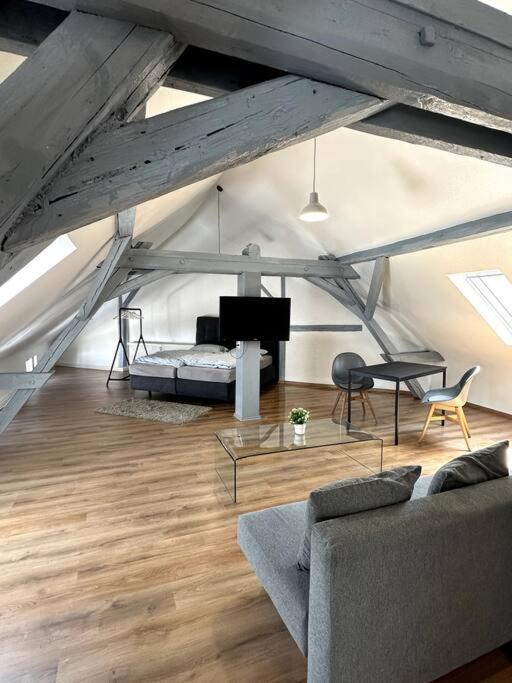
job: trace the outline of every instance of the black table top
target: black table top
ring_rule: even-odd
[[[438,373],[444,372],[447,367],[439,365],[431,365],[419,363],[403,362],[394,362],[384,363],[357,368],[351,370],[352,377],[361,376],[368,376],[373,378],[394,381],[403,381]]]

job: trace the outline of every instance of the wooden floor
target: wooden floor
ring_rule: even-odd
[[[311,485],[360,472],[354,461],[342,462],[333,448],[315,454],[315,468],[307,468],[300,459],[272,473],[249,473],[242,503],[232,506],[212,467],[216,450],[215,430],[235,424],[231,407],[221,406],[185,427],[96,414],[94,409],[130,393],[126,384],[119,382],[106,391],[104,372],[62,370],[37,394],[0,439],[0,532],[0,682],[136,681],[287,682],[306,680],[306,664],[236,544],[236,520],[239,513],[274,503],[305,498]],[[384,466],[422,463],[427,474],[465,448],[456,426],[432,427],[421,448],[416,443],[425,408],[409,397],[401,397],[403,438],[400,447],[386,446]],[[291,407],[300,405],[310,409],[313,417],[328,416],[336,395],[332,389],[282,384],[263,395],[262,412],[267,421],[283,420]],[[443,683],[512,681],[512,656],[505,647],[443,678]],[[467,414],[475,447],[512,435],[512,419],[469,408]],[[373,398],[380,424],[361,421],[357,406],[353,421],[391,440],[393,395],[379,394]]]

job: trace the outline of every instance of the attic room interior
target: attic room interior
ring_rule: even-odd
[[[3,0],[0,10],[0,580],[0,682],[5,683],[135,682],[490,683],[512,681],[512,256],[512,0],[334,0],[303,1],[193,0]]]

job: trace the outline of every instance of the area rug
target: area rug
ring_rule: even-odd
[[[110,405],[99,408],[94,412],[125,417],[129,417],[175,424],[182,424],[190,422],[206,414],[212,410],[210,407],[138,398],[131,398],[118,401]]]

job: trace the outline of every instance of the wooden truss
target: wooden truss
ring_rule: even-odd
[[[30,378],[18,373],[0,375],[0,386],[15,392],[0,414],[1,432],[34,391],[47,380],[55,363],[105,300],[125,295],[132,297],[141,288],[173,273],[198,272],[269,275],[284,277],[301,277],[320,288],[355,314],[387,354],[397,350],[374,318],[388,257],[510,229],[512,211],[361,252],[311,261],[272,259],[248,253],[241,256],[131,249],[135,206],[154,197],[341,126],[512,165],[512,18],[472,0],[462,4],[428,0],[365,0],[289,2],[289,13],[274,3],[255,3],[248,0],[212,0],[206,5],[190,0],[130,0],[121,4],[105,0],[6,0],[0,21],[0,47],[18,51],[29,57],[0,87],[2,106],[0,114],[0,284],[22,267],[52,238],[116,213],[117,231],[107,258],[85,284],[91,289],[79,313],[55,340]],[[214,99],[147,119],[136,120],[148,97],[163,83],[214,95]],[[353,263],[376,261],[366,298],[355,288]]]

